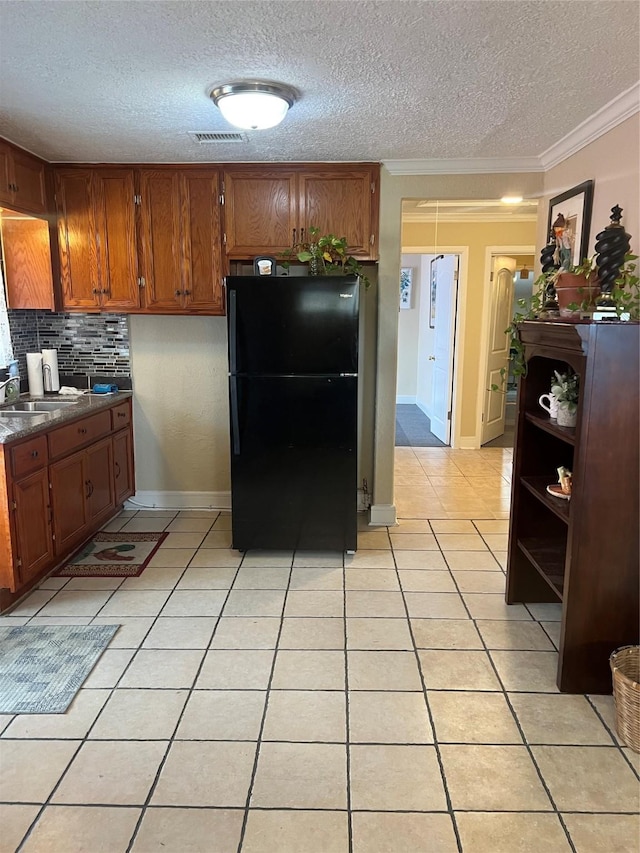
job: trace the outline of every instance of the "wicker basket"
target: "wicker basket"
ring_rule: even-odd
[[[640,646],[624,646],[614,651],[610,657],[610,663],[613,680],[613,694],[616,712],[616,728],[621,740],[635,752],[640,754]]]

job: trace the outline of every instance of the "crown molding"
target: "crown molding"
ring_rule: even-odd
[[[560,163],[639,111],[640,111],[640,82],[637,82],[592,115],[564,137],[541,154],[539,158],[544,170],[547,171]]]
[[[468,213],[444,213],[440,212],[438,216],[433,213],[423,213],[416,211],[402,213],[402,222],[437,222],[441,223],[446,222],[537,222],[537,213],[529,214],[495,213],[484,213],[480,212]]]
[[[510,158],[483,158],[449,159],[407,160],[383,160],[382,165],[393,175],[425,175],[458,174],[512,173],[533,172],[542,172],[543,168],[538,157],[514,157]]]
[[[596,112],[561,139],[538,156],[505,158],[433,159],[417,160],[383,160],[382,164],[391,175],[423,175],[545,172],[562,162],[616,126],[640,111],[640,81],[622,93]]]

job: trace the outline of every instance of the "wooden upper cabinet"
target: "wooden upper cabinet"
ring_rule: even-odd
[[[1,220],[2,251],[8,307],[12,309],[39,309],[54,310],[55,305],[49,225],[46,220],[14,214],[4,210]]]
[[[99,310],[102,285],[100,279],[96,208],[95,169],[57,169],[55,173],[55,189],[58,218],[58,239],[60,259],[60,274],[64,308],[89,311]]]
[[[0,202],[21,211],[36,214],[45,214],[47,210],[46,185],[46,166],[45,162],[5,142],[0,139]]]
[[[377,182],[371,169],[352,169],[330,170],[299,174],[299,225],[307,235],[311,226],[319,228],[322,235],[330,233],[338,237],[347,237],[348,254],[365,259],[377,258]]]
[[[200,312],[223,314],[222,265],[220,207],[220,179],[218,171],[206,172],[184,171],[180,179],[183,273],[183,307],[193,313]]]
[[[183,284],[182,279],[180,214],[180,173],[176,170],[141,170],[139,174],[140,180],[140,249],[141,275],[144,281],[145,308],[150,311],[173,313],[177,309],[181,309]]]
[[[347,238],[350,253],[362,260],[377,259],[379,166],[370,164],[350,164],[315,167],[309,163],[293,166],[257,166],[227,167],[223,174],[225,251],[229,258],[249,258],[258,254],[280,254],[295,242],[307,240],[310,227],[318,227],[323,234],[329,233]]]
[[[134,170],[130,169],[105,169],[96,171],[96,198],[100,272],[100,305],[103,310],[114,311],[127,311],[137,309],[140,304],[136,251]]]
[[[297,173],[285,168],[271,167],[225,168],[223,179],[225,207],[224,212],[224,240],[227,257],[245,258],[260,254],[279,254],[294,243],[294,231],[297,227]]]

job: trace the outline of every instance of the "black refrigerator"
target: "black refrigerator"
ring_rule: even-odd
[[[290,549],[355,551],[357,531],[357,436],[359,284],[356,276],[304,277],[256,277],[226,277],[227,323],[228,328],[232,503],[232,544],[235,549]]]

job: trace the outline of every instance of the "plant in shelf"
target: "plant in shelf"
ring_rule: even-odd
[[[555,370],[551,383],[551,393],[555,396],[558,406],[557,422],[559,426],[575,427],[577,418],[577,407],[579,396],[579,376],[572,371],[561,373]]]
[[[299,241],[282,253],[284,269],[288,269],[293,259],[308,265],[309,275],[357,275],[367,289],[370,285],[370,281],[366,274],[364,269],[357,259],[347,253],[348,247],[346,237],[339,238],[332,234],[320,235],[320,229],[311,225],[309,229],[309,241]]]

